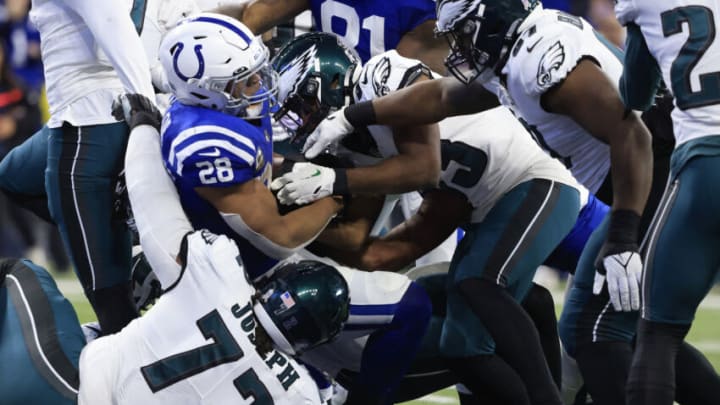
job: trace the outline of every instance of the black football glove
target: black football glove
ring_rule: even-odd
[[[142,125],[149,125],[160,131],[162,116],[153,102],[143,95],[139,94],[122,94],[112,103],[112,114],[114,118],[120,121],[125,120],[132,131],[135,127]]]

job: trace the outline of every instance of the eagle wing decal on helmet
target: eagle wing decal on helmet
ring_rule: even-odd
[[[279,100],[282,104],[287,98],[287,97],[297,92],[299,84],[304,80],[312,68],[312,64],[318,61],[317,56],[317,45],[313,45],[296,57],[279,72]]]
[[[451,31],[457,22],[467,17],[472,12],[478,9],[483,0],[441,0],[438,2],[436,15],[437,15],[436,31],[440,33]]]

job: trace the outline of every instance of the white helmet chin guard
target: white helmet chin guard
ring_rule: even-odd
[[[222,15],[211,13],[202,13],[182,21],[165,35],[160,44],[159,57],[174,95],[183,104],[200,106],[242,117],[259,117],[249,111],[263,111],[269,114],[270,106],[276,102],[278,77],[269,64],[269,51],[261,41],[253,35],[249,29],[236,20]],[[270,105],[265,106],[267,100]]]

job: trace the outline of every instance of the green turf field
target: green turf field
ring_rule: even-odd
[[[715,366],[716,370],[720,369],[720,291],[715,291],[706,301],[699,311],[693,326],[687,339],[703,352]],[[95,319],[93,312],[80,290],[72,275],[61,275],[59,283],[60,287],[76,308],[80,321],[84,323]],[[406,405],[423,405],[458,404],[457,397],[454,390],[447,389],[418,400],[404,403]]]

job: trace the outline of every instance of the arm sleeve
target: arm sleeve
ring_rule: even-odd
[[[121,0],[103,0],[101,7],[96,2],[85,0],[63,0],[65,4],[78,14],[84,21],[92,33],[95,39],[112,64],[127,92],[143,94],[151,100],[155,96],[151,82],[149,65],[143,50],[144,49],[126,6]]]
[[[159,135],[155,129],[145,124],[134,128],[129,138],[125,160],[127,188],[131,204],[140,236],[141,245],[150,264],[164,288],[174,283],[180,273],[180,267],[176,260],[184,235],[192,231],[192,227],[183,210],[176,190],[162,163]]]
[[[648,110],[652,105],[661,81],[661,73],[656,61],[649,51],[648,47],[639,27],[634,23],[628,23],[625,55],[623,72],[619,82],[620,93],[623,101],[627,108],[642,111]]]

